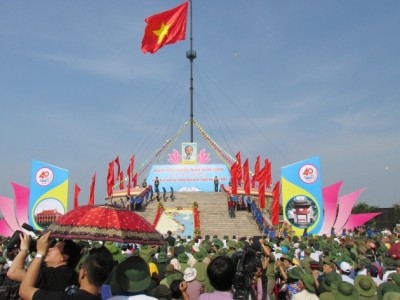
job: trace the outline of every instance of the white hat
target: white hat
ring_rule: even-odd
[[[193,268],[188,267],[188,268],[185,269],[183,279],[187,282],[193,281],[196,277],[197,275],[197,270]]]
[[[175,270],[180,270],[181,266],[180,263],[177,258],[173,258],[172,260],[171,258],[170,264],[171,264],[173,265]]]
[[[351,272],[352,268],[351,265],[347,262],[341,262],[340,265],[340,269],[344,272],[349,273],[347,272]]]
[[[317,254],[319,253],[314,252],[310,254],[310,258],[315,261],[319,262],[320,258],[321,257]]]

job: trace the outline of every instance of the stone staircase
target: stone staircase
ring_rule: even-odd
[[[167,202],[161,200],[165,208],[179,207],[191,209],[193,202],[197,202],[200,215],[200,227],[202,236],[209,234],[210,236],[217,235],[220,239],[225,235],[231,236],[236,235],[236,237],[261,235],[251,213],[244,211],[236,211],[236,218],[230,218],[228,212],[225,193],[217,192],[218,193],[206,192],[177,192],[175,195],[174,205],[169,198]],[[149,203],[143,211],[138,213],[151,223],[153,223],[157,209],[157,201],[154,200]]]

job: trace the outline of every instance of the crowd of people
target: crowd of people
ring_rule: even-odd
[[[33,243],[30,236],[20,233],[18,244],[10,245],[6,238],[2,242],[0,264],[2,272],[0,298],[17,299],[18,295],[23,299],[188,299],[254,299],[258,300],[303,299],[400,299],[400,236],[397,227],[391,231],[386,229],[368,236],[367,230],[358,230],[346,235],[319,236],[310,234],[299,236],[277,232],[273,235],[266,235],[247,238],[208,236],[186,237],[174,236],[169,230],[162,245],[117,244],[109,241],[105,242],[60,240],[51,240],[48,233],[44,234]]]
[[[230,218],[236,218],[236,211],[246,211],[252,214],[255,221],[261,233],[265,229],[266,225],[265,219],[263,215],[262,211],[257,203],[253,197],[253,200],[250,196],[238,195],[228,195],[227,200],[228,212]]]

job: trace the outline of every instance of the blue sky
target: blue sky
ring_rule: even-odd
[[[321,158],[324,187],[343,180],[341,195],[366,187],[359,200],[375,206],[387,207],[399,202],[400,154],[400,42],[398,31],[400,24],[400,1],[267,1],[195,0],[193,8],[194,49],[198,52],[194,67],[194,117],[217,143],[232,155],[240,150],[243,161],[247,157],[253,167],[257,154],[272,161],[274,182],[280,178],[280,167],[317,155]],[[0,174],[0,194],[13,197],[10,180],[29,187],[31,161],[35,159],[68,169],[70,173],[70,199],[73,194],[73,184],[78,183],[82,189],[80,203],[87,203],[92,174],[97,173],[96,203],[103,203],[108,162],[119,156],[124,170],[127,166],[130,156],[135,155],[137,169],[166,140],[174,136],[189,117],[189,63],[185,56],[189,46],[189,40],[165,47],[155,54],[143,54],[140,49],[147,16],[172,8],[183,2],[172,0],[99,1],[0,1],[0,103],[1,145]],[[193,136],[200,148],[208,148],[196,129]],[[189,141],[190,132],[186,129],[179,141]],[[219,163],[218,157],[212,152],[212,163]],[[167,163],[164,156],[156,163]],[[172,148],[181,149],[179,143]]]

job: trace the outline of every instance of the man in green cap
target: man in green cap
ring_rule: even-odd
[[[274,253],[273,254],[274,249],[274,245],[271,243],[263,239],[259,239],[260,243],[263,253],[263,268],[266,268],[266,272],[267,282],[266,288],[267,296],[268,296],[270,300],[275,300],[275,297],[274,290],[276,282],[275,271],[275,261],[276,261]]]
[[[341,281],[337,286],[338,287],[334,290],[334,294],[337,300],[357,300],[359,299],[357,290],[355,288],[351,283],[345,281]]]
[[[320,299],[331,299],[335,297],[333,293],[337,286],[342,280],[340,274],[334,271],[328,273],[324,275],[323,281],[321,282],[324,292],[319,295]]]
[[[188,260],[189,262],[189,257],[185,252],[178,254],[177,258],[180,264],[180,270],[182,273],[189,267]]]
[[[308,248],[304,249],[304,257],[300,262],[301,267],[305,270],[306,273],[311,273],[310,263],[312,259],[311,260],[310,254],[311,256],[311,248]]]
[[[357,275],[354,280],[354,285],[359,294],[359,300],[378,300],[377,293],[377,289],[376,285],[374,281],[370,276],[364,275]]]
[[[165,251],[161,251],[158,255],[156,260],[155,261],[158,271],[158,279],[161,280],[165,278],[165,274],[167,263],[167,255]]]
[[[303,290],[292,297],[292,300],[305,300],[303,299],[312,300],[319,300],[318,296],[315,293],[314,279],[312,275],[304,273],[300,275],[300,288]]]
[[[204,286],[205,286],[207,277],[207,269],[208,265],[203,261],[206,257],[207,254],[203,251],[201,250],[193,254],[193,256],[196,260],[196,261],[193,266],[194,270],[195,268],[197,272],[197,276],[196,279]]]

